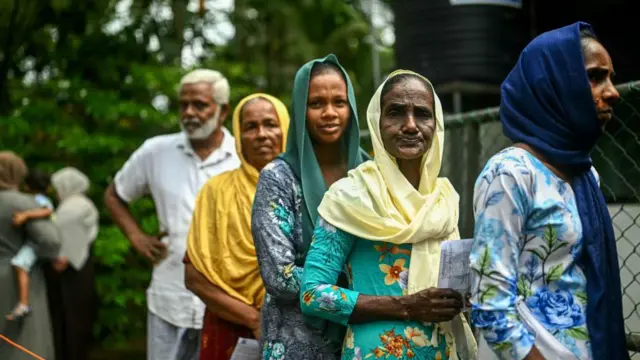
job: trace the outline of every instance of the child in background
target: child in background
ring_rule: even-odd
[[[16,321],[21,319],[30,314],[31,310],[29,303],[29,272],[38,258],[31,243],[28,239],[25,244],[11,261],[16,273],[18,288],[18,303],[11,313],[6,316],[7,320]],[[53,205],[50,199],[45,195],[50,187],[50,177],[46,174],[37,170],[29,172],[25,180],[25,191],[33,195],[40,208],[15,213],[13,217],[13,225],[17,227],[24,225],[27,221],[37,219],[50,217],[53,211]]]

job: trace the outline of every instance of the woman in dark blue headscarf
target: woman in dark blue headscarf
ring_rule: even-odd
[[[591,153],[606,124],[612,117],[612,106],[620,97],[611,81],[613,67],[608,52],[596,38],[589,24],[580,22],[539,35],[523,51],[517,64],[502,84],[500,113],[504,132],[515,144],[491,158],[477,180],[474,193],[475,239],[471,256],[472,278],[474,286],[472,320],[481,333],[479,359],[525,359],[627,359],[622,309],[621,290],[615,238],[610,217],[591,158]]]

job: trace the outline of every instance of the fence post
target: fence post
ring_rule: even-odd
[[[480,170],[480,154],[482,153],[480,137],[480,124],[474,121],[464,126],[464,155],[463,168],[462,172],[463,176],[463,186],[461,190],[460,199],[461,234],[463,238],[469,238],[473,236],[474,225],[473,202],[473,192],[476,178]]]

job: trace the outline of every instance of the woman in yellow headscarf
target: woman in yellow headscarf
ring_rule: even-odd
[[[285,105],[277,99],[266,94],[257,93],[246,97],[237,105],[232,118],[237,151],[241,161],[241,168],[217,176],[207,182],[198,195],[188,238],[185,275],[187,287],[202,299],[207,306],[202,332],[200,360],[228,360],[239,337],[259,337],[260,311],[265,293],[258,266],[251,230],[251,212],[260,170],[283,151],[289,124],[289,116]]]
[[[451,289],[436,289],[439,265],[440,243],[448,239],[459,239],[458,216],[459,196],[446,178],[438,178],[444,145],[444,125],[441,104],[430,82],[416,73],[401,70],[392,73],[374,94],[367,111],[367,118],[375,155],[374,160],[366,162],[350,172],[348,177],[336,182],[325,195],[318,210],[320,216],[306,261],[301,288],[301,308],[306,315],[318,317],[348,326],[341,359],[359,359],[372,356],[376,358],[436,360],[451,359],[474,359],[477,349],[470,329],[460,312],[465,302],[462,295]],[[335,286],[339,273],[346,267],[349,284],[348,289]]]

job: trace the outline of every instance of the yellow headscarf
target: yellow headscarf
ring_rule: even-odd
[[[404,70],[396,70],[384,81],[401,74],[413,74],[424,80],[431,88],[434,96],[436,128],[431,147],[423,157],[421,164],[422,168],[419,189],[415,189],[398,168],[396,160],[385,149],[382,142],[380,130],[381,93],[385,83],[380,85],[369,104],[367,112],[367,120],[375,156],[373,161],[366,162],[348,173],[348,177],[337,181],[324,196],[318,211],[322,218],[337,228],[365,240],[389,242],[396,244],[413,244],[408,281],[408,293],[414,293],[424,289],[437,286],[440,257],[440,242],[460,238],[458,227],[459,196],[447,178],[438,178],[444,147],[444,126],[442,106],[430,82],[419,74]],[[456,339],[465,343],[459,348],[469,355],[475,354],[477,348],[470,329],[463,316],[459,316],[451,322],[440,327],[452,349],[452,359],[456,359]],[[474,358],[470,356],[463,359]]]
[[[260,172],[246,161],[242,153],[241,132],[241,112],[244,104],[256,98],[263,98],[269,101],[274,107],[278,117],[283,136],[282,143],[284,148],[290,120],[286,106],[278,99],[267,94],[257,93],[243,98],[233,112],[232,124],[237,152],[241,161],[240,168],[217,176],[209,180],[200,191],[197,198],[188,239],[187,252],[190,261],[196,269],[214,284],[233,297],[255,307],[261,307],[265,293],[259,270],[251,229],[251,211]]]

